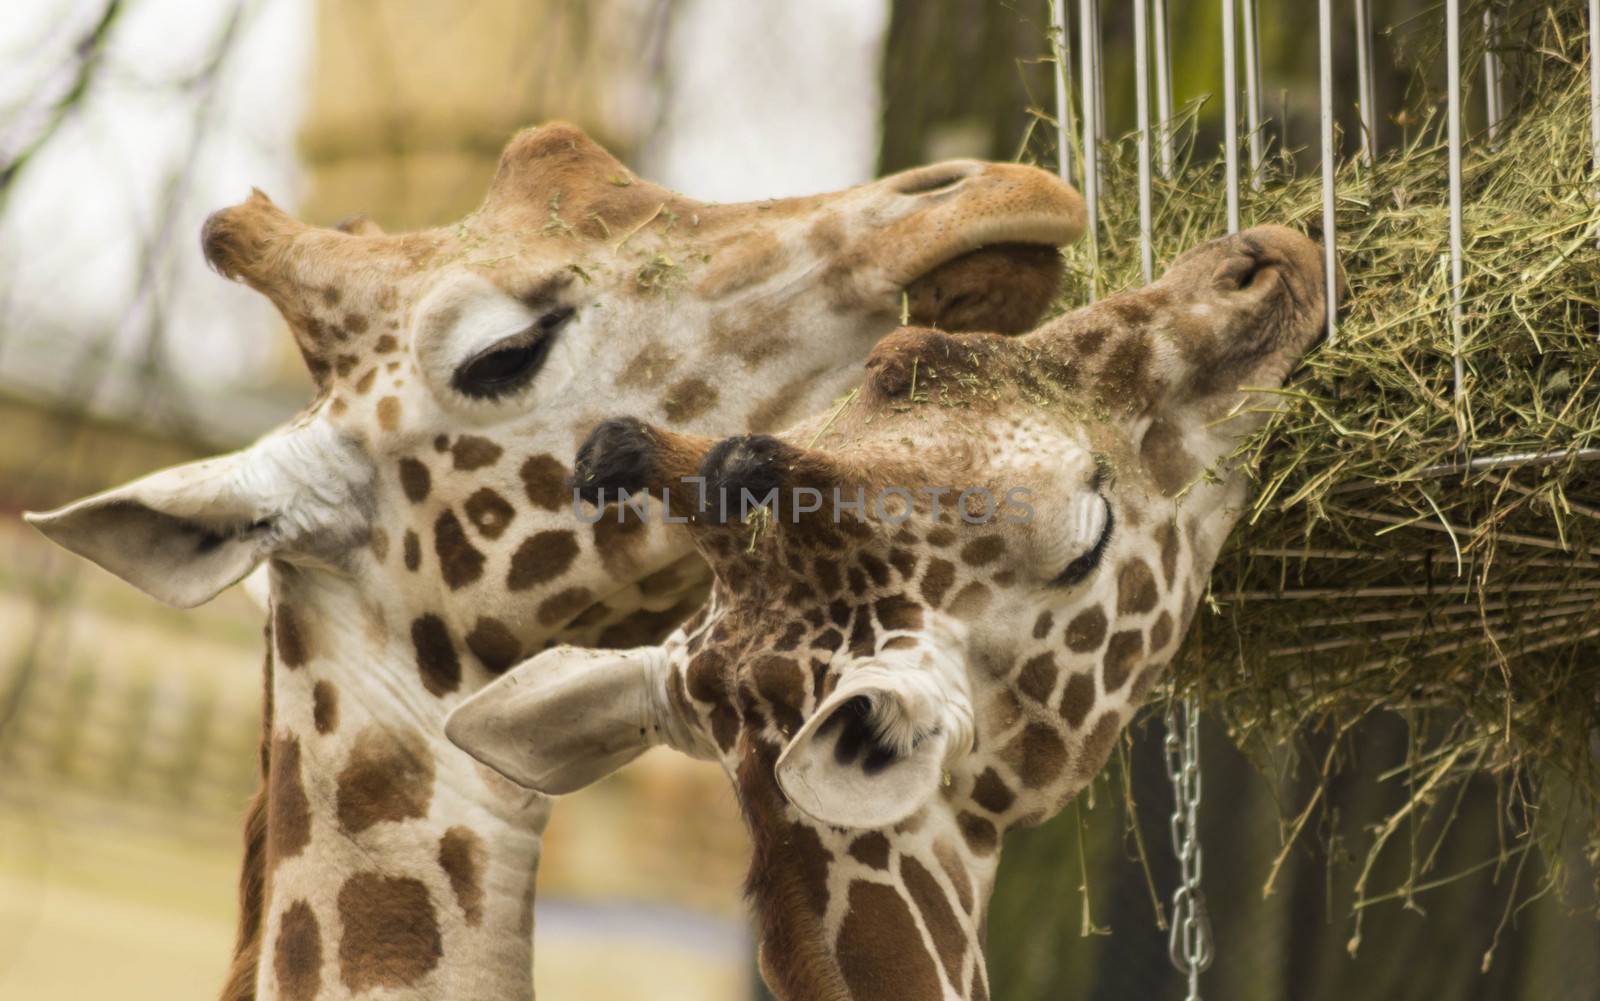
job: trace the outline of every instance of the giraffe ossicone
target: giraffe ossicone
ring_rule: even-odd
[[[1249,474],[1236,449],[1275,410],[1278,387],[1325,328],[1320,252],[1308,238],[1282,227],[1261,227],[1204,244],[1177,259],[1160,281],[1066,314],[1019,338],[956,338],[930,329],[901,329],[873,350],[860,394],[838,411],[780,433],[713,440],[620,419],[599,426],[578,453],[576,481],[588,501],[620,488],[670,494],[716,577],[709,604],[658,647],[609,655],[621,668],[595,673],[587,686],[577,651],[549,649],[463,703],[446,724],[450,739],[527,789],[570,788],[659,743],[720,763],[732,779],[755,845],[749,883],[761,926],[763,972],[781,999],[987,999],[981,931],[1004,832],[1051,817],[1093,778],[1182,640],[1222,543],[1247,501]],[[778,503],[745,522],[680,486],[689,477],[720,490],[777,493]],[[803,490],[853,499],[845,511],[788,502]]]
[[[566,487],[572,450],[602,418],[619,410],[702,435],[773,429],[824,407],[856,380],[872,343],[895,327],[901,310],[945,328],[1027,330],[1054,296],[1061,265],[1057,247],[1082,233],[1083,202],[1070,187],[1034,167],[961,161],[920,168],[833,194],[721,206],[691,200],[639,178],[571,125],[551,125],[518,134],[505,150],[483,206],[454,226],[394,235],[361,220],[333,230],[296,221],[259,192],[206,222],[201,248],[217,270],[264,293],[283,314],[319,390],[302,414],[242,451],[167,470],[29,520],[49,537],[171,604],[198,605],[265,562],[270,572],[271,635],[262,745],[263,786],[248,817],[242,917],[227,999],[324,1001],[381,991],[384,997],[530,997],[532,880],[549,805],[457,751],[442,735],[447,711],[516,662],[554,643],[630,646],[657,639],[698,606],[709,577],[686,535],[649,520],[578,522]]]

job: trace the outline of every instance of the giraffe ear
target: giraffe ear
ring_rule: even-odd
[[[245,453],[236,453],[167,469],[47,513],[26,512],[25,519],[54,542],[95,563],[163,602],[180,607],[198,606],[249,574],[274,548],[274,520],[264,501],[241,487],[239,473]]]
[[[293,553],[326,556],[366,539],[370,465],[347,440],[330,431],[310,425],[268,436],[245,450],[165,469],[50,512],[24,514],[26,520],[54,542],[108,570],[161,601],[180,607],[196,607],[245,577],[268,557]]]
[[[871,666],[860,668],[845,677],[785,748],[775,768],[778,783],[795,807],[825,824],[854,828],[885,828],[908,818],[938,793],[947,761],[971,748],[971,711],[965,697],[951,692],[927,671]]]
[[[458,706],[446,721],[445,734],[460,749],[522,787],[550,795],[570,794],[608,775],[656,744],[671,743],[670,724],[656,708],[664,705],[668,660],[663,647],[646,647],[617,652],[558,646],[520,664]]]

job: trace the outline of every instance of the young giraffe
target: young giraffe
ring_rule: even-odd
[[[1091,780],[1182,639],[1217,553],[1246,499],[1248,472],[1229,461],[1242,436],[1265,421],[1276,388],[1325,326],[1318,247],[1288,229],[1267,226],[1209,243],[1181,257],[1159,282],[1070,313],[1021,338],[956,338],[926,329],[902,329],[874,349],[860,394],[834,414],[783,433],[711,441],[620,419],[600,426],[580,450],[575,479],[591,502],[624,490],[667,491],[717,576],[710,604],[662,645],[619,653],[549,650],[463,703],[446,726],[451,739],[522,786],[558,794],[585,785],[657,743],[721,762],[733,781],[755,844],[749,886],[760,921],[763,971],[778,996],[793,1001],[920,1001],[987,998],[982,932],[1003,833],[1050,817]],[[777,490],[770,512],[741,524],[737,504]]]
[[[272,609],[262,752],[264,784],[249,817],[239,941],[225,997],[304,1001],[358,996],[530,998],[532,880],[549,805],[476,765],[442,737],[447,710],[518,660],[552,643],[636,643],[657,639],[697,604],[707,577],[687,538],[650,520],[579,525],[571,513],[561,460],[607,412],[621,408],[689,431],[763,429],[822,407],[856,379],[871,344],[894,326],[901,309],[952,329],[1027,328],[1050,301],[1060,269],[1055,247],[1080,233],[1084,214],[1077,194],[1042,170],[958,161],[915,170],[839,193],[754,204],[704,205],[641,180],[575,129],[558,124],[522,133],[507,147],[483,207],[456,226],[392,237],[363,222],[339,233],[294,221],[259,193],[207,221],[202,248],[216,269],[268,295],[288,321],[320,392],[298,418],[241,452],[164,471],[31,520],[50,537],[169,603],[194,606],[268,561]]]

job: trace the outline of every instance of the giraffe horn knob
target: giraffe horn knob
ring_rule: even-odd
[[[700,468],[700,476],[704,477],[706,497],[726,497],[732,506],[737,507],[745,491],[758,500],[783,487],[788,480],[791,469],[790,448],[774,437],[767,435],[743,435],[724,439],[711,448]],[[727,511],[728,504],[715,507],[715,511]]]
[[[625,417],[604,421],[594,429],[584,441],[576,454],[571,484],[579,498],[595,505],[602,505],[608,495],[613,500],[620,491],[637,492],[648,489],[655,474],[656,441],[650,427],[635,418]]]
[[[281,210],[260,189],[252,189],[251,195],[240,204],[212,213],[202,226],[201,245],[203,254],[208,262],[218,273],[231,280],[242,280],[270,296],[281,279],[281,269],[274,264],[287,242],[311,228]]]

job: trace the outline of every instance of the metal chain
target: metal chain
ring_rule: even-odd
[[[1179,864],[1180,882],[1172,897],[1173,913],[1169,941],[1169,956],[1175,968],[1187,977],[1186,1001],[1199,1001],[1199,976],[1211,963],[1214,951],[1211,925],[1201,885],[1203,863],[1197,821],[1202,792],[1199,752],[1199,708],[1192,696],[1169,701],[1165,716],[1165,758],[1168,775],[1174,789],[1174,807],[1170,821],[1173,848]]]

